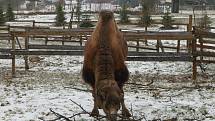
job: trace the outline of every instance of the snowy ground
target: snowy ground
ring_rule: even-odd
[[[50,108],[57,112],[69,117],[76,113],[82,112],[82,110],[76,105],[70,101],[70,99],[82,105],[89,113],[93,107],[93,103],[91,93],[89,92],[90,88],[84,84],[80,76],[80,72],[83,60],[83,57],[71,56],[39,56],[44,59],[37,63],[30,63],[30,71],[24,71],[24,62],[21,56],[17,61],[18,68],[16,78],[11,79],[10,68],[11,61],[5,60],[0,60],[0,66],[1,78],[0,85],[0,120],[5,121],[38,121],[42,119],[47,120],[57,118],[49,110]],[[200,87],[195,87],[191,79],[191,63],[179,62],[126,62],[130,72],[130,78],[129,82],[132,83],[141,84],[142,85],[126,84],[125,87],[125,101],[130,110],[132,105],[133,114],[138,118],[145,116],[145,120],[161,119],[162,120],[173,119],[177,118],[179,121],[195,119],[194,120],[215,121],[215,65],[207,65],[208,68],[204,74],[199,70],[198,82]],[[88,115],[77,116],[75,120],[92,120]],[[144,86],[152,82],[154,82],[148,86]]]

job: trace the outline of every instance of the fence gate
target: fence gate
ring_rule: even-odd
[[[196,51],[197,61],[199,63],[215,63],[215,33],[210,32],[205,30],[195,29],[194,30],[195,34],[198,40],[197,43],[197,53]]]

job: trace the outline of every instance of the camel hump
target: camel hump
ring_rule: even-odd
[[[108,21],[113,19],[114,17],[114,15],[112,11],[104,10],[102,10],[99,14],[100,17],[102,21],[102,23],[107,23]]]

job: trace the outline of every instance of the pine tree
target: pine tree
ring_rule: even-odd
[[[74,7],[72,7],[70,20],[69,23],[69,28],[71,29],[72,28],[72,24],[74,15]]]
[[[15,20],[15,18],[12,7],[11,8],[11,4],[8,4],[6,14],[6,19],[7,21],[11,21]]]
[[[63,10],[63,8],[61,4],[57,4],[56,9],[56,15],[57,13],[55,20],[56,20],[55,24],[56,22],[56,26],[60,26],[64,25],[65,20],[66,18],[65,19],[65,14]]]
[[[78,22],[80,22],[81,16],[81,0],[77,0],[76,13],[77,18]]]
[[[199,26],[200,28],[204,29],[208,29],[212,23],[211,19],[207,14],[203,16],[200,21]]]
[[[148,5],[149,2],[148,1],[144,1],[142,0],[141,3],[142,9],[142,13],[139,23],[140,25],[146,27],[146,28],[151,25],[152,21],[150,13],[149,3]]]
[[[162,21],[163,27],[161,28],[166,29],[172,29],[172,27],[173,29],[172,24],[174,21],[172,18],[172,16],[170,14],[169,9],[166,10],[168,11],[164,13],[164,16],[162,16]]]
[[[179,13],[179,0],[172,0],[172,13]]]
[[[0,6],[0,25],[1,25],[5,23],[5,17],[3,11],[3,10]]]
[[[125,3],[126,3],[131,7],[137,7],[139,5],[140,1],[141,0],[115,0],[115,3],[117,3],[121,6]]]
[[[123,23],[128,23],[129,21],[129,20],[128,17],[129,19],[128,12],[127,8],[128,8],[127,4],[124,3],[122,6],[122,8],[120,12],[120,22]]]
[[[141,26],[147,27],[151,25],[152,24],[152,20],[150,15],[147,13],[146,13],[142,15],[139,23]]]
[[[82,19],[83,18],[81,23],[80,23],[79,27],[86,28],[94,27],[94,26],[91,21],[90,16],[91,15],[82,15]]]

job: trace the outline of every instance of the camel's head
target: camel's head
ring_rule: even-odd
[[[114,83],[112,83],[111,86],[105,86],[97,90],[97,95],[96,99],[97,105],[99,108],[103,109],[103,110],[108,117],[109,120],[114,121],[115,121],[117,117],[117,113],[121,106],[122,94],[122,93],[118,86],[116,82]]]

